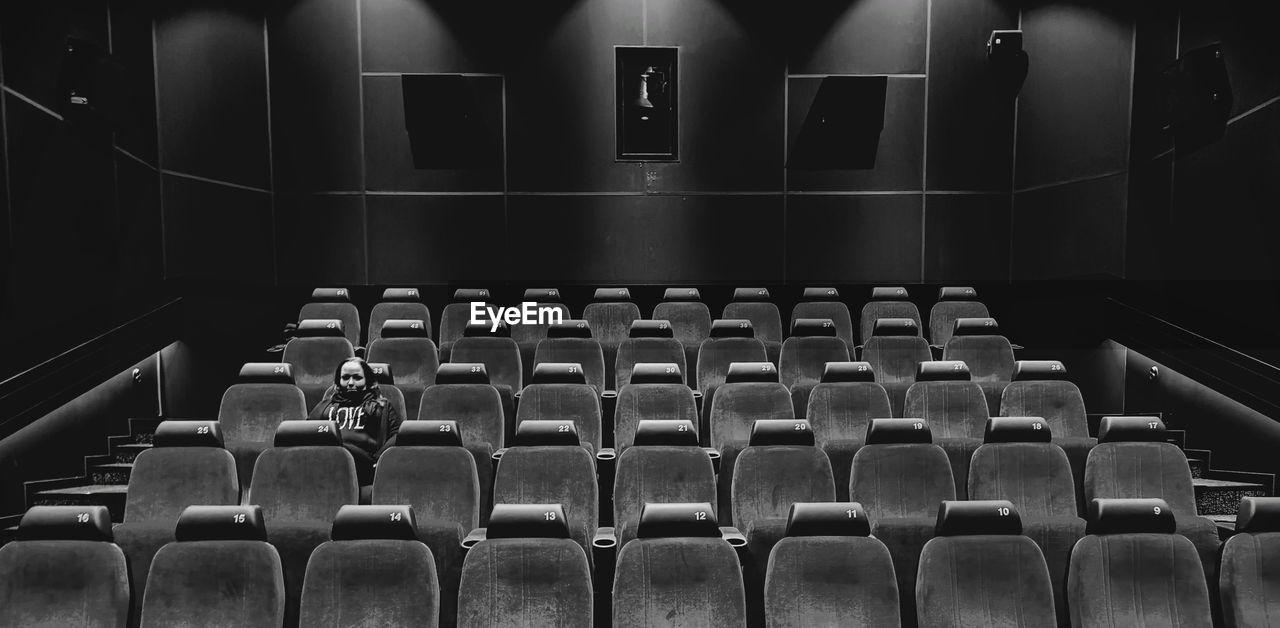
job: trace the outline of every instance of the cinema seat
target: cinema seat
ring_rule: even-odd
[[[915,383],[907,392],[904,414],[909,417],[918,417],[927,420],[933,431],[933,441],[946,452],[951,464],[958,498],[967,495],[967,478],[972,454],[981,443],[989,416],[983,392],[979,385],[970,381],[967,366],[958,361],[921,362]]]
[[[697,373],[697,353],[702,341],[709,337],[711,322],[710,312],[707,306],[701,302],[700,291],[695,288],[669,288],[664,291],[663,301],[655,306],[651,318],[655,320],[668,320],[674,332],[674,336],[684,347],[689,373]],[[691,380],[690,385],[696,385],[696,380]]]
[[[631,323],[627,338],[621,342],[616,351],[616,359],[613,365],[615,391],[619,391],[630,382],[631,375],[636,365],[642,363],[654,363],[675,364],[682,375],[687,373],[683,346],[675,337],[668,320],[636,320]]]
[[[0,626],[71,626],[121,628],[127,625],[130,607],[129,574],[125,554],[114,544],[109,513],[105,506],[35,506],[26,511],[18,525],[16,540],[0,547]]]
[[[510,428],[514,428],[514,395],[523,389],[523,371],[521,354],[518,345],[508,336],[510,329],[503,324],[498,326],[497,331],[491,331],[492,326],[484,324],[467,325],[464,337],[456,341],[449,361],[456,363],[480,363],[485,365],[490,383],[497,388],[502,399],[504,415]]]
[[[1066,379],[1066,367],[1060,362],[1055,360],[1015,361],[1012,381],[1003,391],[1000,407],[1000,416],[1033,416],[1043,418],[1052,431],[1053,441],[1065,451],[1071,463],[1074,481],[1079,498],[1084,476],[1084,470],[1088,455],[1098,441],[1089,435],[1085,402],[1078,387]]]
[[[613,495],[614,524],[619,548],[635,538],[643,507],[647,503],[670,503],[707,502],[713,504],[716,500],[716,480],[712,459],[706,450],[699,447],[694,423],[689,420],[643,420],[637,428],[634,445],[621,452],[617,461]]]
[[[695,426],[695,444],[702,433],[697,430],[699,419],[694,395],[691,389],[684,384],[678,365],[674,363],[662,364],[638,363],[635,367],[629,382],[619,390],[613,421],[614,445],[619,454],[632,445],[634,435],[641,421],[648,420],[679,420],[688,421]]]
[[[413,508],[409,506],[349,506],[341,507],[332,523],[331,540],[319,545],[311,555],[307,564],[301,599],[300,622],[302,626],[438,626],[441,591],[437,584],[437,573],[431,550],[418,539]]]
[[[473,456],[480,489],[480,525],[484,525],[492,503],[493,471],[492,454],[506,446],[506,431],[501,398],[496,388],[490,384],[485,366],[479,363],[456,363],[440,365],[435,384],[424,391],[417,419],[425,420],[455,420],[464,446]]]
[[[549,326],[546,332],[547,337],[537,343],[533,368],[542,363],[577,363],[587,383],[594,388],[598,396],[607,389],[605,382],[605,365],[603,351],[599,342],[592,337],[592,331],[586,320],[566,320],[562,323]]]
[[[387,320],[415,320],[422,321],[428,338],[432,338],[433,321],[430,311],[426,305],[421,302],[421,296],[417,288],[388,288],[383,291],[382,300],[371,308],[369,319],[368,344],[372,345],[381,335],[381,329]]]
[[[439,363],[437,347],[429,336],[429,321],[392,319],[385,322],[380,338],[371,342],[368,348],[367,358],[370,363],[384,363],[389,365],[394,376],[395,385],[403,395],[406,404],[404,417],[417,415],[419,402],[423,391],[434,382]]]
[[[636,538],[623,546],[619,552],[613,590],[613,627],[618,628],[661,626],[744,626],[746,621],[746,602],[737,553],[718,527],[710,503],[652,504],[643,507]]]
[[[976,319],[970,318],[960,318],[955,321],[953,335],[944,348],[942,359],[948,361],[952,360],[965,362],[969,367],[972,380],[981,387],[986,397],[988,407],[995,415],[999,415],[999,406],[1004,388],[1012,381],[1015,360],[1011,343],[1004,336],[999,335],[996,320],[989,318]]]
[[[943,287],[939,289],[937,302],[931,309],[929,317],[930,341],[933,346],[943,347],[951,337],[954,329],[954,321],[958,318],[986,318],[991,317],[988,308],[978,300],[977,291],[971,287]]]
[[[928,343],[919,335],[919,329],[911,319],[880,319],[873,328],[872,335],[862,348],[862,359],[870,364],[876,375],[876,380],[885,388],[890,400],[892,417],[904,417],[906,392],[915,383],[920,364],[933,359]]]
[[[847,362],[854,358],[853,353],[843,341],[834,336],[836,328],[834,322],[828,319],[798,319],[792,324],[791,336],[783,344],[779,361],[780,380],[792,396],[793,412],[807,411],[808,392],[818,383],[828,362]]]
[[[235,457],[241,491],[248,489],[254,465],[261,452],[270,447],[276,430],[280,423],[287,420],[305,420],[310,412],[303,392],[295,385],[292,365],[287,363],[245,363],[240,370],[237,381],[224,392],[218,411],[218,419],[226,449]]]
[[[943,501],[939,508],[934,538],[926,543],[921,552],[916,589],[916,603],[920,628],[951,628],[1020,626],[1030,628],[1055,625],[1055,610],[1053,588],[1044,557],[1039,547],[1023,533],[1018,509],[1008,500],[985,500],[981,501]]]
[[[299,322],[310,319],[336,319],[342,321],[342,329],[344,337],[354,346],[360,346],[362,326],[359,312],[355,305],[350,302],[350,292],[344,288],[316,288],[312,293],[310,301],[301,307],[297,318]]]
[[[733,294],[732,301],[723,308],[721,319],[745,319],[751,322],[755,335],[765,346],[769,362],[778,363],[783,336],[783,331],[779,309],[775,304],[770,301],[771,296],[767,288],[736,288]]]
[[[401,419],[406,420],[414,415],[407,414],[405,394],[394,384],[395,376],[390,364],[381,362],[368,362],[369,367],[374,373],[374,381],[378,384],[380,393],[386,398],[391,407],[395,409]],[[331,400],[336,390],[336,386],[331,385],[325,392],[322,398],[322,403]]]
[[[531,383],[525,387],[521,395],[516,417],[517,431],[520,424],[528,420],[559,421],[570,421],[574,424],[582,443],[593,454],[602,448],[602,414],[600,396],[597,389],[589,384],[581,364],[571,363],[543,362],[535,366]]]
[[[802,300],[793,307],[788,326],[793,329],[798,319],[830,319],[836,329],[836,336],[845,341],[848,351],[852,357],[857,345],[854,336],[850,311],[840,299],[838,289],[831,287],[811,287],[803,289]]]
[[[1071,556],[1068,579],[1068,600],[1072,625],[1082,628],[1129,626],[1141,628],[1163,626],[1213,626],[1208,590],[1202,577],[1203,569],[1195,547],[1183,536],[1176,534],[1175,511],[1162,499],[1092,499],[1089,505],[1087,535],[1076,544]]]
[[[703,341],[698,350],[697,371],[697,388],[703,395],[702,413],[704,425],[714,398],[715,389],[724,383],[730,364],[737,362],[760,362],[769,361],[763,342],[756,339],[750,322],[744,319],[722,320],[713,321],[709,337]]]
[[[778,628],[799,628],[805,626],[896,627],[901,625],[898,592],[892,559],[884,544],[870,535],[870,521],[862,505],[855,502],[794,503],[788,513],[785,537],[778,541],[769,556],[764,588],[764,605],[766,625]]]
[[[453,344],[465,335],[465,330],[471,319],[471,302],[478,302],[485,306],[491,305],[490,300],[493,294],[487,289],[456,289],[453,295],[453,302],[446,305],[441,314],[439,339],[440,359],[441,363],[452,361],[451,355]]]
[[[720,452],[721,458],[718,476],[718,511],[720,519],[725,525],[732,525],[732,482],[734,465],[739,452],[748,446],[755,423],[760,420],[793,418],[791,399],[785,387],[777,381],[777,368],[769,362],[731,364],[725,383],[718,388],[709,415],[709,442],[711,447]]]
[[[344,336],[344,324],[338,319],[305,319],[300,322],[293,337],[286,345],[282,355],[282,362],[291,364],[296,385],[303,391],[308,412],[321,401],[324,391],[334,383],[334,375],[341,363],[355,355],[353,346]]]
[[[511,337],[520,348],[522,367],[522,377],[526,381],[531,377],[533,365],[536,361],[535,353],[540,342],[547,337],[551,323],[534,322],[530,324],[521,323],[511,326]],[[572,316],[567,306],[562,303],[562,294],[558,288],[532,288],[524,291],[522,303],[529,302],[533,304],[535,318],[539,309],[548,308],[556,310],[564,321],[569,321]]]
[[[849,475],[853,457],[862,445],[871,420],[877,418],[888,418],[892,417],[888,397],[882,386],[874,381],[874,372],[868,362],[828,362],[820,382],[813,389],[808,399],[806,417],[812,427],[817,446],[824,451],[832,465],[837,500],[848,500]]]
[[[1235,533],[1223,545],[1220,569],[1220,594],[1225,624],[1229,628],[1242,628],[1280,625],[1280,568],[1277,563],[1280,553],[1280,497],[1244,497],[1241,501],[1236,520]]]
[[[914,323],[914,327],[918,330],[922,329],[921,317],[915,304],[908,300],[909,296],[905,287],[874,287],[871,292],[870,302],[865,303],[860,313],[859,340],[864,343],[871,337],[875,323],[879,319],[911,319]]]
[[[160,422],[153,437],[153,447],[137,455],[130,475],[123,522],[114,528],[115,541],[128,559],[133,588],[131,617],[135,624],[140,615],[147,575],[155,553],[164,545],[173,540],[175,526],[183,510],[190,505],[239,505],[240,490],[234,457],[224,449],[220,425],[215,421],[171,421]]]

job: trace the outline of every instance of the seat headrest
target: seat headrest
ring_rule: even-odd
[[[348,505],[341,506],[333,521],[330,536],[332,541],[373,540],[397,540],[414,541],[419,540],[416,527],[416,519],[412,507],[407,505]]]
[[[396,437],[396,446],[430,446],[463,447],[463,442],[455,420],[409,420],[402,422]]]
[[[388,288],[383,291],[382,302],[420,302],[420,294],[417,288]]]
[[[799,446],[811,446],[815,444],[815,438],[808,420],[802,419],[761,419],[754,422],[748,446],[792,445]]]
[[[494,504],[486,532],[486,539],[515,538],[542,538],[565,539],[570,538],[569,528],[562,505],[561,504]]]
[[[186,507],[179,516],[174,531],[175,540],[179,542],[202,541],[267,541],[267,536],[262,508],[257,505],[232,505],[222,506],[194,505]]]
[[[589,324],[586,320],[580,319],[566,319],[561,322],[552,324],[547,327],[547,338],[592,338],[592,332]]]
[[[16,538],[19,541],[54,540],[96,541],[109,543],[114,541],[110,514],[106,506],[96,505],[82,506],[34,506],[27,510],[19,522]]]
[[[837,289],[833,287],[808,287],[803,290],[802,297],[802,301],[838,301],[840,297]]]
[[[1067,380],[1066,366],[1058,360],[1020,360],[1015,362],[1013,373],[1011,381]]]
[[[299,338],[332,337],[345,337],[344,325],[342,321],[338,319],[306,319],[299,322],[294,332],[294,337]]]
[[[1101,419],[1097,435],[1098,443],[1127,442],[1166,442],[1166,427],[1162,420],[1156,417],[1127,416],[1106,416]]]
[[[813,318],[797,318],[792,325],[791,336],[796,337],[837,337],[837,332],[834,320],[827,318],[823,319]]]
[[[304,420],[285,420],[278,425],[274,438],[273,447],[328,446],[341,446],[342,442],[340,432],[336,421]]]
[[[873,326],[872,336],[921,336],[921,331],[919,325],[911,318],[877,318]]]
[[[491,296],[491,292],[487,289],[456,289],[453,295],[454,302],[461,302],[482,301],[486,300]]]
[[[989,318],[956,318],[953,325],[953,336],[999,335],[999,326],[995,319]]]
[[[634,365],[629,384],[684,384],[680,366],[675,363],[638,363]]]
[[[454,384],[489,384],[490,380],[485,363],[446,363],[440,365],[437,371],[435,383],[439,385]]]
[[[701,301],[700,292],[697,288],[666,288],[663,294],[663,301]]]
[[[964,361],[952,360],[948,361],[925,361],[918,364],[916,378],[916,382],[951,381],[971,381],[971,374],[968,366]]]
[[[826,362],[824,368],[823,373],[820,379],[820,383],[876,382],[874,370],[869,362]]]
[[[1016,507],[1009,500],[980,500],[966,501],[944,500],[939,507],[935,529],[935,536],[1002,535],[1022,535],[1022,523]]]
[[[243,383],[295,384],[291,363],[250,362],[243,365],[238,373],[238,382]]]
[[[516,428],[512,446],[579,446],[581,442],[574,422],[569,420],[523,420]]]
[[[984,436],[984,443],[1046,443],[1051,442],[1051,432],[1049,424],[1039,417],[992,417],[987,420]]]
[[[711,504],[707,502],[695,503],[660,503],[646,502],[642,508],[640,519],[637,529],[637,538],[713,537],[721,537],[716,516]]]
[[[1245,497],[1240,500],[1235,528],[1237,532],[1252,533],[1280,532],[1280,497]]]
[[[633,446],[698,446],[698,440],[697,429],[692,420],[642,420],[638,423],[633,439]]]
[[[623,287],[615,288],[598,288],[594,291],[593,300],[597,302],[628,302],[632,300],[629,288]]]
[[[381,385],[395,385],[392,367],[390,363],[372,362],[367,363],[374,374],[375,382]]]
[[[350,295],[348,290],[344,288],[315,288],[311,295],[311,302],[350,302]]]
[[[469,321],[464,328],[464,337],[510,337],[510,327],[504,322],[499,320],[495,329],[493,322],[487,321]]]
[[[430,334],[428,329],[422,320],[391,319],[386,321],[381,329],[381,337],[386,338],[428,338]]]
[[[939,289],[938,297],[937,301],[971,301],[978,299],[976,290],[972,287],[943,287]]]
[[[559,290],[555,288],[531,288],[525,290],[523,294],[523,300],[525,301],[557,303],[561,301],[562,296]]]
[[[545,362],[543,363],[535,364],[530,384],[581,384],[585,385],[587,381],[581,363],[556,363]]]
[[[904,301],[910,299],[906,287],[873,287],[871,292],[870,301]]]
[[[748,319],[717,319],[712,322],[709,334],[709,338],[754,338],[755,336],[753,325]]]
[[[1096,535],[1143,533],[1174,534],[1176,527],[1175,515],[1163,499],[1147,498],[1117,499],[1107,499],[1095,498],[1090,501],[1085,534]]]
[[[628,333],[628,338],[674,338],[674,332],[668,320],[652,320],[638,319],[631,323]]]
[[[865,441],[866,445],[883,444],[925,444],[932,443],[932,436],[930,427],[926,420],[917,418],[883,418],[871,420],[868,425]]]
[[[732,302],[738,302],[765,301],[769,301],[771,297],[769,289],[761,287],[759,288],[736,288],[733,293]]]
[[[779,383],[779,374],[776,366],[769,362],[732,362],[728,369],[725,380],[725,384],[737,383],[767,382]]]
[[[870,523],[865,510],[859,502],[839,502],[805,503],[793,503],[789,511],[785,536],[790,537],[821,536],[837,536],[864,537],[871,535]]]
[[[224,447],[224,441],[219,422],[215,420],[197,420],[191,421],[165,420],[158,425],[153,436],[153,447],[210,447],[219,448]]]

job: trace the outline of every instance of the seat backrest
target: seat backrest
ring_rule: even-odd
[[[732,487],[733,522],[743,531],[769,520],[784,522],[794,502],[831,502],[835,500],[835,490],[832,467],[825,453],[820,449],[810,445],[751,445],[739,454],[733,468]]]
[[[416,400],[425,388],[435,383],[435,374],[440,366],[437,346],[429,338],[384,337],[372,342],[368,348],[367,359],[369,363],[385,363],[391,365],[395,385],[410,399]]]
[[[347,302],[311,302],[303,305],[300,309],[298,317],[299,321],[310,319],[336,319],[342,321],[344,337],[354,346],[360,345],[361,333],[361,324],[359,310],[354,304]]]
[[[495,450],[503,447],[505,440],[505,427],[501,395],[492,385],[480,383],[470,384],[437,384],[429,387],[423,392],[417,418],[425,420],[455,420],[465,444],[488,443]]]
[[[860,317],[859,338],[864,343],[873,337],[873,329],[877,319],[888,318],[908,318],[914,321],[916,329],[921,329],[921,317],[917,308],[914,303],[907,301],[870,301],[863,306]]]
[[[911,383],[915,381],[915,377],[920,363],[932,360],[928,342],[918,336],[873,336],[865,342],[862,352],[862,359],[871,364],[876,374],[877,381],[883,384],[902,383]]]
[[[970,335],[968,336],[953,336],[945,345],[942,359],[964,361],[969,367],[973,381],[986,382],[1009,382],[1012,378],[1015,360],[1011,343],[1002,335]]]
[[[1198,515],[1191,473],[1185,455],[1175,444],[1161,442],[1101,442],[1090,451],[1085,467],[1083,490],[1085,504],[1096,498],[1156,498],[1164,500],[1178,515]]]
[[[1033,416],[1043,418],[1050,427],[1055,437],[1089,437],[1086,409],[1080,390],[1074,383],[1066,381],[1015,381],[1006,386],[1001,397],[1000,412],[1001,416]]]
[[[614,420],[614,439],[615,447],[620,453],[632,443],[637,426],[641,420],[688,420],[697,426],[698,418],[695,398],[691,389],[684,384],[666,383],[646,384],[626,384],[619,392],[616,402]]]
[[[635,537],[642,510],[646,503],[709,503],[716,504],[716,479],[712,462],[706,450],[692,446],[634,446],[628,448],[618,456],[614,484],[614,523],[620,548]]]
[[[678,365],[682,374],[687,374],[685,355],[681,342],[673,338],[627,338],[619,344],[615,365],[615,390],[619,391],[630,382],[630,378],[636,364],[647,363],[674,363]]]
[[[955,320],[959,318],[990,318],[989,310],[983,303],[975,301],[939,301],[931,309],[929,317],[930,334],[929,338],[932,344],[943,347],[951,338],[953,333]]]
[[[130,523],[152,521],[174,524],[185,508],[193,504],[212,505],[239,504],[239,485],[234,456],[223,447],[218,423],[209,421],[165,421],[157,428],[152,447],[137,456],[129,478],[124,521]]]
[[[471,316],[470,303],[449,303],[443,309],[441,317],[439,340],[442,357],[450,355],[453,344],[458,340],[464,337],[465,330]],[[485,305],[489,305],[486,300]]]
[[[601,448],[602,428],[602,408],[599,394],[596,388],[586,384],[560,383],[534,383],[525,387],[521,395],[516,415],[516,426],[527,420],[566,420],[574,423],[582,442],[591,445],[595,451]]]
[[[297,386],[303,391],[308,409],[312,409],[321,401],[324,391],[334,383],[334,374],[341,363],[355,355],[352,343],[343,337],[327,336],[302,336],[293,338],[286,344],[282,357],[282,362],[291,364]]]
[[[922,418],[928,421],[935,437],[946,438],[982,438],[989,415],[984,393],[976,382],[966,381],[921,381],[913,384],[907,391],[904,416]]]
[[[760,301],[762,302],[732,302],[725,306],[722,313],[722,319],[746,319],[750,321],[755,332],[755,337],[763,341],[780,343],[783,339],[782,325],[779,308],[773,303]]]
[[[368,335],[368,341],[370,345],[380,337],[383,324],[388,320],[422,320],[427,331],[427,337],[432,339],[432,317],[429,309],[425,304],[418,302],[381,302],[374,305],[370,313]]]
[[[597,302],[586,305],[583,311],[583,317],[591,327],[593,335],[603,346],[612,346],[617,347],[627,339],[630,328],[632,322],[641,318],[641,312],[635,303],[627,301],[620,302]]]
[[[1244,497],[1239,504],[1234,535],[1227,539],[1222,548],[1219,587],[1225,624],[1230,628],[1269,625],[1269,618],[1280,617],[1280,597],[1275,594],[1280,587],[1280,568],[1275,559],[1280,555],[1280,497]]]
[[[536,346],[542,340],[547,338],[550,321],[545,322],[535,322],[531,324],[519,324],[511,326],[511,338],[520,345]],[[569,308],[562,303],[554,302],[539,302],[533,301],[533,313],[548,309],[558,311],[562,321],[572,319]]]
[[[395,446],[388,448],[379,459],[373,483],[372,503],[388,505],[404,504],[412,507],[418,519],[457,523],[464,530],[469,531],[479,526],[480,489],[475,459],[461,444],[461,439],[455,442],[431,438],[441,434],[440,429],[455,433],[459,429],[455,421],[408,421],[402,427]]]
[[[848,351],[853,351],[857,344],[854,335],[849,308],[843,302],[835,301],[807,301],[797,303],[791,313],[789,326],[794,326],[796,320],[804,318],[821,319],[831,319],[835,326],[838,337],[846,342]]]
[[[226,442],[239,441],[270,442],[279,424],[286,420],[305,420],[310,409],[303,391],[293,384],[277,383],[237,383],[229,387],[224,393],[218,411],[218,418]],[[328,377],[328,383],[332,383],[332,370]]]
[[[342,446],[336,423],[328,421],[299,421],[283,423],[277,432],[275,446],[263,452],[257,459],[247,502],[261,506],[267,521],[331,521],[342,505],[358,503],[359,491],[354,460],[351,454]]]
[[[598,525],[598,490],[594,458],[586,449],[576,446],[515,446],[507,450],[500,460],[496,469],[493,497],[493,504],[560,503],[569,522],[570,537],[577,542],[589,556],[591,549],[591,542]]]
[[[789,389],[794,385],[815,384],[819,382],[827,362],[848,362],[851,358],[850,347],[838,338],[818,336],[805,337],[793,336],[783,342],[779,360],[780,382]]]
[[[721,450],[726,443],[737,443],[744,446],[749,440],[752,429],[756,420],[792,418],[794,412],[789,391],[779,382],[736,382],[723,384],[717,388],[709,415],[710,439],[711,446]]]
[[[655,306],[652,317],[655,320],[668,320],[671,324],[675,338],[685,345],[696,346],[709,336],[711,321],[710,311],[704,303],[693,301],[671,301],[659,303]]]
[[[545,338],[537,343],[534,360],[535,364],[552,363],[576,363],[581,366],[587,382],[598,391],[605,391],[605,370],[603,350],[599,342],[593,338]]]
[[[512,338],[476,336],[460,338],[454,342],[449,362],[458,363],[485,363],[492,384],[496,386],[508,386],[513,393],[520,391],[523,387],[522,366],[520,351],[516,342]]]
[[[939,446],[927,443],[906,444],[869,444],[860,448],[853,458],[849,490],[850,498],[862,504],[872,519],[933,517],[941,500],[955,500],[955,485],[947,455]]]
[[[730,364],[737,362],[763,362],[769,360],[762,340],[755,338],[739,337],[711,338],[703,341],[699,348],[697,364],[697,389],[706,392],[724,383]]]
[[[1074,484],[1069,460],[1061,448],[1051,443],[1027,442],[989,443],[978,446],[971,459],[968,480],[968,497],[973,500],[1006,500],[1011,502],[1022,515],[1029,517],[1075,517],[1077,513]]]
[[[862,440],[871,419],[891,417],[890,402],[883,386],[874,382],[826,382],[815,385],[809,397],[805,418],[810,421],[819,447],[832,440]]]

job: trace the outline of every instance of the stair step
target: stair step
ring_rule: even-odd
[[[90,480],[97,485],[127,485],[134,465],[132,462],[127,463],[119,462],[110,462],[112,463],[97,464],[92,466],[89,471]]]
[[[1194,479],[1203,478],[1205,473],[1208,469],[1207,461],[1197,458],[1188,458],[1188,462],[1191,472],[1192,478]]]
[[[160,423],[165,419],[159,418],[129,418],[130,434],[136,443],[151,443],[154,434]]]
[[[103,505],[108,507],[113,522],[122,522],[127,489],[127,485],[110,485],[88,484],[86,485],[39,491],[35,496],[33,505]]]
[[[1236,514],[1229,515],[1206,515],[1207,518],[1213,521],[1216,525],[1220,541],[1225,541],[1236,533],[1235,528]]]
[[[136,458],[138,454],[151,448],[151,444],[147,443],[127,443],[114,445],[112,452],[114,457],[117,462],[126,463],[132,463]]]
[[[1266,496],[1266,490],[1261,484],[1204,478],[1193,479],[1193,486],[1198,510],[1201,515],[1235,515],[1238,511],[1239,503],[1242,498],[1248,496]]]

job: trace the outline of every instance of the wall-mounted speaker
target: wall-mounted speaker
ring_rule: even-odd
[[[1027,76],[1029,69],[1029,58],[1023,47],[1023,33],[1019,30],[995,30],[990,35],[987,44],[987,55],[995,77],[995,87],[1001,97],[1011,99],[1017,96]]]
[[[66,42],[59,78],[59,113],[68,121],[74,124],[91,127],[110,128],[123,116],[126,105],[122,102],[124,70],[98,43],[69,36]]]
[[[1176,149],[1180,151],[1193,150],[1223,138],[1233,103],[1233,95],[1220,43],[1208,46],[1189,51],[1163,71],[1162,80],[1165,120],[1165,130],[1173,134]]]

